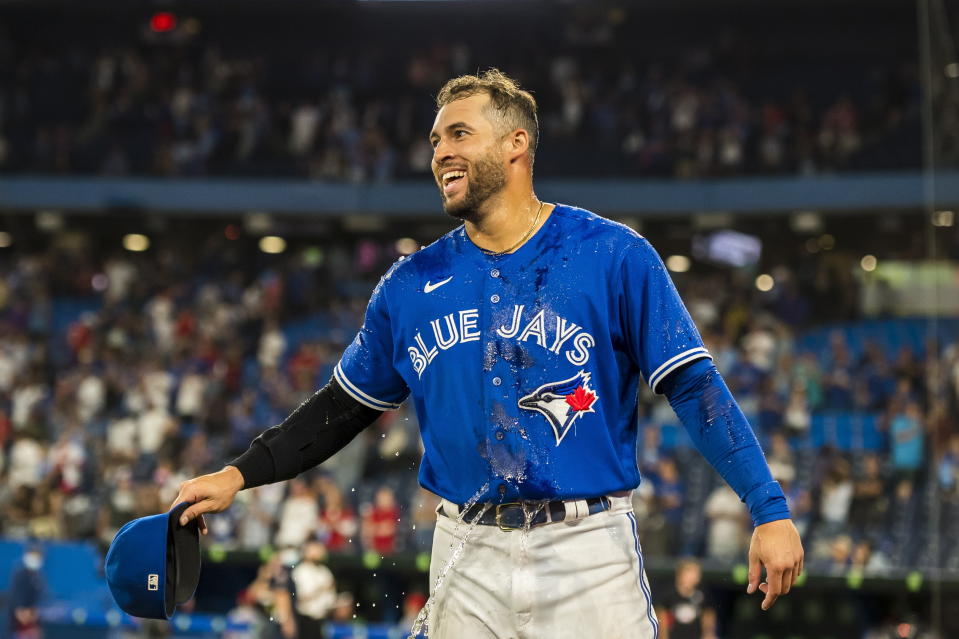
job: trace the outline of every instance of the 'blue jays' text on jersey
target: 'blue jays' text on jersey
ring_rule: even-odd
[[[363,326],[335,369],[335,378],[359,402],[380,410],[394,409],[410,394],[418,414],[425,450],[419,481],[425,488],[461,504],[477,496],[488,501],[588,497],[636,487],[640,481],[636,461],[637,429],[637,394],[640,374],[655,392],[663,378],[682,364],[710,356],[660,259],[649,243],[629,228],[581,209],[558,204],[541,229],[514,254],[489,256],[472,243],[462,226],[392,267],[373,292]]]

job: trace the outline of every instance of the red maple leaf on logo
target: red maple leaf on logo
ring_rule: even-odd
[[[578,386],[572,394],[566,395],[566,402],[571,406],[574,411],[581,411],[589,409],[597,397],[594,392],[587,392],[582,386]]]

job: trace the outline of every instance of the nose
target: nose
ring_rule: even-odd
[[[441,166],[446,161],[453,157],[451,147],[444,139],[440,139],[434,149],[433,158],[433,163],[437,166]]]

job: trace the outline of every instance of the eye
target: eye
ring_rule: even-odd
[[[458,129],[454,131],[454,137],[458,139],[462,137],[469,132],[463,129]]]

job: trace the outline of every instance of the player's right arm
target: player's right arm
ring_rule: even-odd
[[[327,385],[302,404],[281,424],[265,431],[252,442],[249,449],[218,472],[205,475],[184,482],[173,505],[186,501],[193,504],[181,515],[181,526],[198,517],[201,531],[206,534],[206,527],[201,514],[221,512],[229,507],[240,490],[289,479],[321,463],[343,448],[360,432],[378,418],[381,412],[366,406],[353,399],[340,385],[336,379],[331,379]]]

